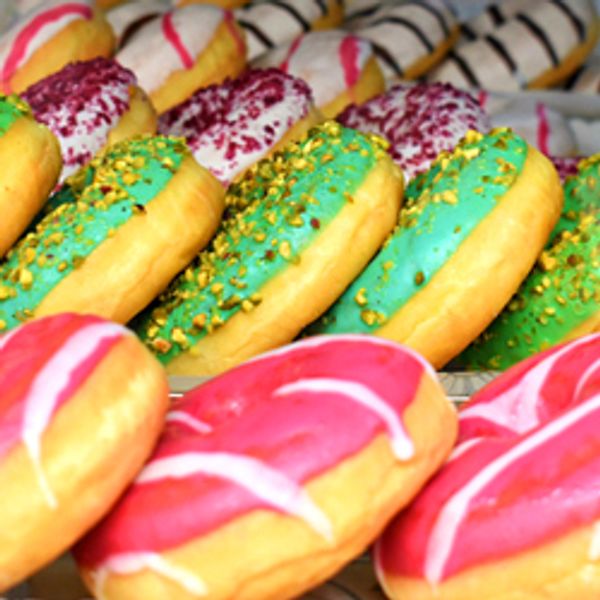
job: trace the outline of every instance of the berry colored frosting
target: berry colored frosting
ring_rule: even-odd
[[[250,312],[262,301],[261,288],[280,272],[301,260],[302,254],[351,199],[383,152],[383,142],[345,128],[334,122],[327,122],[312,129],[302,142],[289,145],[282,151],[252,167],[240,181],[230,186],[226,198],[230,217],[223,222],[218,234],[204,251],[134,323],[134,328],[142,339],[163,363],[167,363],[221,326],[239,311]]]
[[[29,105],[16,95],[6,95],[0,94],[0,136],[4,135],[10,128],[14,122],[23,117],[31,117],[31,111]]]
[[[583,527],[590,526],[600,518],[598,498],[598,474],[600,470],[600,450],[597,431],[600,417],[600,334],[595,334],[539,354],[513,367],[476,394],[459,414],[460,432],[459,444],[444,467],[424,489],[411,506],[393,520],[376,547],[377,570],[384,576],[423,578],[433,586],[465,571],[541,547]],[[588,553],[589,561],[597,560],[597,541],[591,543]]]
[[[0,402],[0,460],[20,443],[24,444],[34,466],[39,485],[49,505],[56,508],[57,500],[48,481],[42,465],[42,439],[61,407],[67,403],[85,383],[96,367],[118,341],[131,333],[123,327],[95,317],[70,314],[61,315],[39,319],[15,329],[0,338],[0,388],[4,390]]]
[[[163,137],[143,137],[129,140],[113,145],[70,178],[67,183],[50,199],[51,210],[8,253],[5,260],[0,264],[0,329],[10,329],[35,316],[36,307],[50,291],[74,270],[80,267],[89,255],[122,225],[144,213],[145,207],[169,182],[185,157],[191,155],[182,140]]]
[[[550,156],[549,158],[551,159],[557,171],[562,182],[569,176],[577,174],[579,162],[582,160],[582,157],[576,157],[572,156],[566,157]]]
[[[185,589],[202,588],[202,565],[193,573],[168,562],[158,554],[210,533],[254,510],[269,510],[301,520],[330,547],[336,543],[330,518],[303,489],[308,483],[361,451],[381,434],[387,435],[392,449],[399,461],[411,460],[415,447],[403,424],[403,414],[411,404],[424,374],[436,376],[429,365],[414,353],[390,342],[364,336],[321,337],[287,346],[253,360],[199,386],[174,403],[164,431],[148,463],[111,513],[75,548],[79,564],[95,570],[98,594],[108,572],[127,573],[148,568],[180,582]],[[396,374],[403,373],[401,383]]]
[[[248,71],[237,79],[200,89],[186,101],[161,115],[159,122],[159,131],[164,134],[185,137],[197,161],[209,170],[226,186],[242,172],[267,154],[289,129],[307,115],[312,105],[312,97],[310,89],[304,82],[274,69]]]
[[[72,63],[61,70],[29,87],[22,96],[30,105],[35,118],[49,127],[60,143],[63,162],[61,180],[66,178],[86,163],[107,144],[109,132],[118,124],[121,117],[129,110],[131,88],[136,85],[136,79],[132,72],[122,67],[114,61],[106,58],[97,58],[89,61]]]
[[[262,67],[275,67],[307,82],[314,94],[315,104],[319,107],[323,107],[357,84],[368,60],[374,56],[373,50],[370,42],[348,32],[332,30],[326,30],[307,33],[260,56],[253,64]]]
[[[490,128],[488,117],[477,101],[466,92],[457,89],[448,84],[436,83],[429,84],[423,83],[414,85],[406,84],[396,84],[385,93],[359,106],[353,105],[344,110],[336,119],[343,125],[382,136],[391,143],[390,152],[396,163],[403,169],[407,182],[418,174],[426,171],[441,151],[451,151],[468,130],[476,130],[485,134]]]
[[[62,0],[50,0],[35,8],[28,13],[0,38],[0,90],[10,91],[10,80],[19,69],[30,59],[34,52],[40,48],[74,20],[83,19],[90,20],[93,16],[93,0],[66,1]]]
[[[564,185],[565,202],[561,218],[552,233],[549,242],[531,272],[503,311],[480,336],[455,360],[456,364],[470,368],[505,369],[518,361],[567,339],[570,334],[598,315],[600,297],[600,154],[579,162],[578,175],[567,177]]]
[[[415,295],[420,291],[447,262],[481,221],[487,217],[519,177],[527,156],[527,144],[508,130],[498,129],[485,136],[472,130],[451,153],[442,153],[427,172],[412,180],[405,191],[405,202],[400,212],[399,223],[384,243],[380,251],[331,308],[308,329],[309,333],[339,333],[348,332],[373,333],[387,322]]]

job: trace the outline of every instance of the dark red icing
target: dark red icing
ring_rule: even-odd
[[[563,157],[549,156],[558,172],[560,178],[562,182],[569,176],[576,175],[578,172],[578,166],[579,162],[584,158],[582,157]]]
[[[136,79],[133,73],[113,60],[99,57],[92,60],[72,63],[61,70],[29,87],[21,96],[29,103],[37,120],[47,125],[60,141],[63,158],[63,162],[71,171],[89,161],[95,153],[106,144],[108,132],[129,108],[130,88],[136,84]]]
[[[276,143],[287,129],[307,114],[312,101],[311,90],[305,82],[275,69],[249,70],[239,78],[198,90],[192,97],[163,114],[159,120],[159,133],[185,137],[197,160],[212,171],[224,184],[228,184],[239,169],[248,159],[243,157],[265,153]]]
[[[442,150],[450,151],[470,128],[485,133],[489,128],[488,117],[478,102],[466,92],[444,83],[422,83],[417,85],[397,84],[381,95],[359,106],[353,105],[345,109],[336,119],[343,125],[366,132],[376,133],[387,139],[391,144],[389,152],[408,178],[425,171]]]
[[[364,448],[377,434],[387,431],[386,424],[378,413],[338,392],[293,392],[283,395],[276,393],[281,387],[304,379],[325,378],[360,384],[379,396],[399,419],[412,401],[425,368],[425,363],[395,344],[379,342],[365,336],[339,336],[320,343],[297,344],[245,364],[189,392],[173,406],[173,410],[186,413],[212,428],[206,434],[178,421],[169,421],[149,464],[187,452],[226,453],[256,458],[299,484],[304,484]],[[113,555],[131,552],[157,552],[171,548],[211,531],[239,516],[259,508],[277,510],[267,502],[230,480],[196,473],[188,476],[134,484],[111,513],[76,549],[77,560],[87,566],[98,566]]]

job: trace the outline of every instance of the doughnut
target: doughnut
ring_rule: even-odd
[[[529,143],[548,156],[568,156],[577,153],[577,142],[576,137],[565,116],[541,102],[521,102],[517,101],[506,109],[492,114],[490,118],[492,127],[511,127],[513,131],[525,139]]]
[[[335,299],[367,263],[394,225],[402,198],[403,180],[401,173],[385,151],[383,142],[328,121],[310,131],[306,139],[255,165],[235,184],[229,188],[225,200],[230,215],[210,244],[194,261],[131,326],[173,375],[210,375],[224,371],[249,358],[293,340],[303,327],[318,317]]]
[[[164,134],[184,137],[198,162],[219,179],[225,188],[245,170],[269,153],[302,136],[322,119],[314,107],[310,88],[301,80],[274,69],[248,71],[235,80],[227,80],[222,84],[200,89],[186,101],[162,114],[159,121],[159,131]]]
[[[207,242],[217,228],[223,208],[223,188],[209,172],[198,165],[183,141],[161,137],[128,139],[112,146],[71,177],[50,201],[53,209],[11,249],[0,266],[0,330],[8,330],[29,319],[65,311],[95,314],[124,324],[149,303]]]
[[[148,94],[159,114],[187,99],[196,89],[221,82],[228,77],[235,77],[243,70],[246,60],[246,48],[242,31],[233,19],[231,12],[209,5],[189,5],[169,11],[144,23],[132,34],[127,43],[115,56],[118,63],[136,73],[139,84]]]
[[[579,156],[558,157],[556,156],[549,156],[553,163],[558,173],[560,178],[563,183],[568,176],[577,174],[579,162],[583,159]]]
[[[75,555],[87,585],[96,597],[185,598],[291,598],[322,582],[366,548],[398,509],[408,502],[449,453],[456,435],[456,417],[432,369],[423,359],[398,345],[366,336],[332,336],[293,344],[255,359],[187,393],[167,414],[167,426],[152,457],[112,512],[76,546]]]
[[[454,44],[459,34],[459,28],[456,19],[443,0],[426,0],[406,2],[387,1],[372,3],[367,8],[353,13],[352,18],[346,20],[344,26],[360,37],[369,39],[372,43],[386,79],[415,79],[423,75],[442,59]]]
[[[157,120],[154,109],[143,92],[136,84],[136,79],[132,72],[122,67],[113,60],[100,57],[89,61],[73,63],[31,86],[22,93],[22,98],[28,102],[36,119],[46,125],[56,136],[61,146],[63,168],[60,179],[64,180],[89,161],[105,146],[138,134],[156,132]]]
[[[127,42],[135,31],[145,23],[168,11],[170,5],[164,0],[134,0],[124,4],[120,4],[106,12],[106,18],[113,30],[116,40],[116,48],[121,49]]]
[[[0,92],[8,93],[12,92],[19,93],[37,81],[59,70],[70,62],[89,59],[99,56],[110,56],[114,46],[114,37],[111,29],[100,10],[95,9],[93,0],[49,0],[27,12],[6,32],[0,38]]]
[[[234,14],[237,22],[244,29],[248,46],[248,60],[252,60],[268,50],[285,42],[295,39],[300,35],[309,31],[327,29],[338,26],[343,18],[343,0],[252,0],[249,4],[236,10]]]
[[[418,174],[427,171],[431,164],[441,151],[451,151],[464,135],[471,129],[486,133],[490,128],[488,116],[475,99],[467,93],[457,89],[448,84],[396,84],[385,93],[359,106],[350,106],[336,118],[345,126],[382,136],[391,143],[389,150],[394,160],[402,169],[408,181]]]
[[[600,594],[600,577],[598,572],[600,507],[598,497],[600,465],[597,426],[600,415],[600,335],[594,334],[537,355],[513,367],[477,393],[459,414],[459,443],[450,458],[408,509],[398,515],[377,543],[374,552],[378,577],[390,599],[439,600],[479,600],[597,598]]]
[[[16,95],[7,96],[0,94],[0,183],[0,210],[3,216],[2,226],[0,230],[0,256],[4,255],[25,229],[46,201],[57,181],[61,170],[61,156],[58,142],[49,129],[35,120],[28,105]]]
[[[582,66],[573,73],[565,83],[565,89],[577,93],[600,94],[600,60],[596,60],[596,62],[591,62]]]
[[[34,320],[0,337],[0,384],[3,390],[0,412],[0,484],[2,488],[0,518],[0,591],[6,590],[61,554],[104,515],[135,476],[151,452],[163,425],[168,403],[168,388],[164,370],[129,330],[94,316],[64,313]]]
[[[172,0],[172,4],[176,6],[182,6],[190,4],[211,4],[219,6],[226,9],[232,9],[240,7],[248,3],[250,0]]]
[[[542,88],[554,85],[565,79],[582,63],[595,46],[600,32],[599,23],[592,0],[574,0],[568,3],[561,0],[550,0],[545,2],[527,3],[513,16],[487,34],[457,47],[434,69],[426,77],[431,81],[445,81],[461,87],[478,87],[491,90],[511,91],[526,88]]]
[[[580,162],[577,175],[568,177],[564,183],[565,203],[562,215],[536,265],[503,311],[478,339],[457,358],[457,362],[469,368],[481,368],[502,370],[529,356],[556,344],[600,330],[600,153]]]
[[[509,129],[497,129],[485,135],[471,130],[451,153],[441,153],[428,172],[412,180],[408,186],[397,226],[377,255],[325,315],[308,329],[308,333],[369,333],[403,343],[419,352],[437,368],[442,367],[480,334],[509,300],[533,265],[560,214],[563,198],[560,182],[552,163]]]
[[[294,76],[304,79],[312,89],[317,107],[326,118],[333,118],[349,104],[360,104],[385,91],[385,81],[374,54],[371,43],[350,33],[339,30],[310,32],[261,55],[253,64],[258,67],[275,67]]]

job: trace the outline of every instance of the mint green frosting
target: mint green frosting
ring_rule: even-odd
[[[301,261],[302,255],[352,197],[384,150],[368,137],[332,122],[313,128],[302,142],[290,145],[272,158],[260,162],[237,184],[229,188],[226,198],[229,213],[213,241],[155,302],[132,323],[133,328],[163,363],[167,363],[222,325],[240,311],[250,311],[262,301],[261,291],[264,285],[283,270]]]
[[[145,207],[168,183],[189,151],[182,140],[163,137],[141,137],[116,144],[73,176],[62,194],[70,200],[60,204],[48,214],[14,246],[0,264],[0,328],[9,329],[34,316],[36,307],[61,280],[81,265],[91,253],[121,226],[133,218],[141,218]],[[123,260],[135,259],[124,255]]]
[[[0,94],[0,136],[5,134],[14,122],[20,118],[25,117],[31,117],[31,112],[29,107],[26,102],[15,95],[4,95]]]
[[[405,193],[405,204],[400,213],[399,223],[374,259],[326,314],[308,329],[309,334],[354,332],[373,333],[382,326],[431,280],[482,220],[486,218],[513,184],[523,167],[527,153],[526,142],[508,130],[502,128],[485,136],[471,131],[450,154],[444,153],[438,157],[428,172],[412,180]]]
[[[551,242],[542,253],[537,263],[507,306],[482,335],[452,362],[459,368],[505,369],[525,358],[563,341],[572,331],[597,315],[600,305],[600,154],[579,164],[579,174],[567,179],[564,186],[566,200],[562,218],[552,237]]]

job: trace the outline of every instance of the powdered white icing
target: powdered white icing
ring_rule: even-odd
[[[588,552],[588,556],[589,560],[595,562],[600,560],[600,520],[594,524],[593,528],[592,537]]]
[[[522,457],[585,418],[591,413],[600,409],[600,393],[546,424],[486,466],[444,503],[433,526],[426,550],[424,570],[426,579],[432,584],[440,583],[446,565],[453,549],[459,527],[466,517],[471,502],[485,487]]]
[[[8,31],[0,38],[0,70],[3,68],[11,52],[16,39],[22,30],[36,17],[44,13],[65,3],[65,0],[51,0],[34,7],[31,11],[27,13]],[[28,43],[25,52],[19,62],[19,66],[27,62],[33,53],[73,21],[82,18],[79,13],[69,12],[53,21],[49,22],[37,31],[35,36]],[[79,0],[68,3],[88,7],[92,7],[93,3],[92,0]]]
[[[538,407],[541,402],[540,391],[546,383],[547,378],[557,361],[567,354],[576,350],[576,348],[588,341],[590,337],[583,337],[552,353],[528,371],[516,384],[497,396],[492,401],[475,404],[462,410],[459,416],[461,422],[471,418],[481,418],[504,427],[517,433],[523,433],[536,427],[540,422],[538,411]]]
[[[394,454],[400,460],[408,460],[414,456],[414,446],[404,427],[401,418],[385,400],[365,385],[354,381],[330,378],[305,378],[282,386],[275,390],[274,396],[283,396],[296,393],[331,393],[341,395],[363,406],[377,415],[385,424],[391,437]]]
[[[275,3],[267,0],[266,2],[253,2],[247,6],[234,11],[235,18],[241,21],[241,25],[246,31],[248,60],[255,58],[264,52],[267,48],[260,38],[256,37],[251,28],[244,28],[244,22],[248,23],[264,33],[274,47],[305,32],[302,25],[291,13]],[[283,0],[282,4],[292,7],[294,11],[302,16],[303,20],[311,24],[323,16],[316,1],[310,0]]]
[[[163,22],[165,15],[154,19],[143,26],[134,34],[124,48],[118,52],[115,58],[122,65],[130,69],[136,74],[139,84],[146,92],[151,93],[158,89],[173,72],[184,70],[185,66],[180,55],[175,48],[166,38],[163,32]],[[218,7],[207,5],[195,5],[191,4],[171,11],[172,24],[188,54],[195,61],[208,45],[224,18],[225,12]]]
[[[321,107],[334,100],[348,89],[344,67],[341,58],[341,48],[344,40],[352,40],[357,53],[356,57],[355,70],[360,73],[368,60],[373,54],[370,42],[346,32],[332,30],[311,32],[303,36],[299,43],[293,42],[262,55],[254,62],[254,66],[263,67],[281,67],[284,61],[287,66],[286,72],[307,82],[312,89],[316,106]]]
[[[166,418],[166,422],[174,422],[185,425],[194,431],[201,434],[209,434],[213,429],[210,425],[196,418],[184,411],[172,410],[167,413]]]
[[[297,483],[260,460],[251,457],[222,452],[189,452],[152,461],[145,467],[136,480],[137,485],[169,478],[184,478],[199,474],[205,474],[229,480],[243,487],[256,496],[271,505],[306,522],[313,530],[328,541],[333,541],[333,530],[328,518]]]
[[[104,592],[106,581],[110,574],[127,575],[145,570],[149,570],[175,582],[183,589],[193,595],[200,596],[206,595],[208,591],[205,583],[196,573],[167,561],[160,554],[146,552],[126,553],[113,555],[102,564],[94,573],[93,581],[94,595],[99,600],[109,600]]]
[[[62,393],[69,385],[72,373],[89,357],[93,354],[104,340],[122,336],[128,333],[126,329],[119,325],[107,323],[89,325],[76,332],[50,359],[35,377],[24,399],[24,412],[22,438],[35,468],[39,483],[49,506],[53,508],[57,507],[57,501],[50,487],[42,467],[41,454],[41,439],[50,422],[54,409]]]

